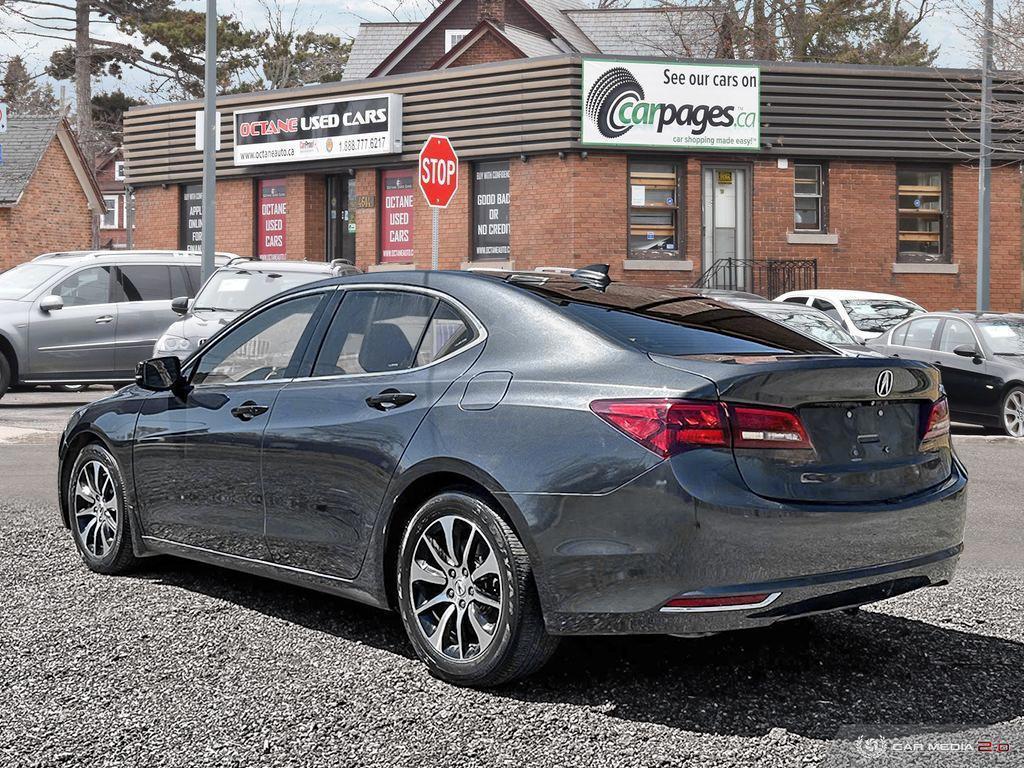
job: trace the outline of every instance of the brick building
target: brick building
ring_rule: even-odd
[[[103,196],[104,212],[99,218],[98,247],[115,249],[128,247],[128,233],[127,228],[129,216],[127,205],[128,198],[126,192],[123,151],[119,146],[100,155],[95,166],[95,175]]]
[[[87,249],[94,246],[94,215],[102,211],[102,198],[95,178],[66,120],[59,117],[26,117],[10,116],[8,123],[8,132],[0,136],[2,159],[0,163],[0,272],[45,252],[57,250]]]
[[[679,35],[705,40],[709,11],[589,10],[550,0],[446,0],[421,24],[362,25],[343,82],[286,91],[232,95],[220,98],[222,150],[218,155],[217,249],[269,258],[346,259],[369,271],[431,265],[431,212],[416,187],[416,154],[430,133],[447,134],[460,155],[459,192],[440,218],[441,268],[569,266],[608,262],[615,278],[675,285],[720,285],[774,294],[791,287],[857,288],[903,294],[931,309],[974,306],[975,289],[977,177],[970,119],[961,96],[978,90],[977,71],[661,58]],[[183,247],[199,242],[201,157],[193,150],[195,102],[134,108],[125,118],[128,177],[137,195],[137,247]],[[1009,135],[998,135],[992,183],[992,307],[1002,310],[1022,309],[1021,167]],[[1013,89],[999,85],[996,98],[1014,98]]]

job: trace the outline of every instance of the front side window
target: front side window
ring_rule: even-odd
[[[119,196],[115,195],[108,195],[104,197],[105,209],[100,221],[100,229],[115,229],[119,227]]]
[[[939,347],[940,351],[952,354],[957,347],[966,346],[977,349],[977,343],[974,334],[965,322],[958,320],[947,320],[943,329],[940,339]]]
[[[404,291],[365,291],[355,290],[347,293],[341,303],[325,338],[313,372],[314,376],[348,375],[399,371],[412,367],[419,347],[438,302],[436,298],[422,294]]]
[[[115,300],[131,302],[171,300],[176,295],[172,289],[171,282],[170,267],[163,265],[128,265],[118,268],[118,284],[119,294]]]
[[[824,231],[824,208],[823,204],[824,170],[821,164],[799,164],[794,165],[794,230],[818,232]]]
[[[61,297],[65,307],[104,304],[110,302],[110,267],[94,267],[79,271],[63,281],[53,290],[53,294]]]
[[[680,189],[679,168],[675,163],[632,161],[630,165],[629,207],[629,257],[640,259],[680,259],[679,193]]]
[[[950,258],[945,239],[946,219],[945,182],[945,172],[941,169],[897,168],[898,198],[898,246],[897,261],[903,263],[950,263]]]
[[[285,301],[254,316],[217,341],[201,358],[192,380],[192,384],[217,384],[266,381],[283,378],[289,375],[298,355],[298,347],[310,320],[323,298],[322,293]]]

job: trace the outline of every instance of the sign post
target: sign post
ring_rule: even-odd
[[[7,133],[8,115],[8,106],[6,103],[0,102],[0,134]]]
[[[419,186],[428,204],[432,209],[432,269],[437,270],[439,266],[439,210],[448,206],[458,189],[458,159],[450,141],[446,136],[430,135],[424,144],[419,155]]]

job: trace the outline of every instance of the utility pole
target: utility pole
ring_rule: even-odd
[[[215,271],[216,193],[216,140],[219,129],[216,107],[217,77],[217,19],[216,0],[206,0],[205,100],[205,108],[203,124],[204,141],[203,148],[202,212],[203,220],[201,281],[205,282]]]
[[[993,0],[985,0],[983,35],[979,157],[977,275],[976,307],[978,311],[988,311],[990,304],[990,226],[991,174],[991,113],[990,109],[993,32]]]

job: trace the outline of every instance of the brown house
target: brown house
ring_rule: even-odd
[[[128,217],[123,151],[119,146],[99,156],[95,168],[95,175],[103,196],[104,212],[100,217],[98,227],[98,248],[126,248],[128,243],[127,231]]]
[[[872,290],[904,295],[931,309],[975,306],[977,126],[963,106],[963,94],[979,91],[978,70],[714,60],[709,10],[584,9],[567,0],[446,0],[420,24],[366,24],[360,28],[343,82],[296,89],[220,97],[222,151],[218,153],[217,248],[271,258],[345,259],[369,271],[431,266],[431,212],[417,188],[416,156],[430,134],[448,135],[460,157],[459,192],[440,216],[439,264],[444,268],[610,265],[614,278],[677,286],[700,285],[753,290],[768,295],[809,287]],[[179,247],[198,238],[201,158],[194,148],[194,112],[202,106],[193,102],[134,108],[125,118],[127,173],[138,199],[140,247]],[[992,176],[991,306],[999,311],[1022,309],[1021,137],[997,129]],[[1013,88],[996,82],[996,98],[1013,98]]]
[[[103,211],[102,196],[89,162],[83,155],[67,121],[60,117],[28,117],[10,116],[8,123],[8,132],[0,136],[2,159],[0,163],[0,271],[50,251],[94,248],[94,217]]]

